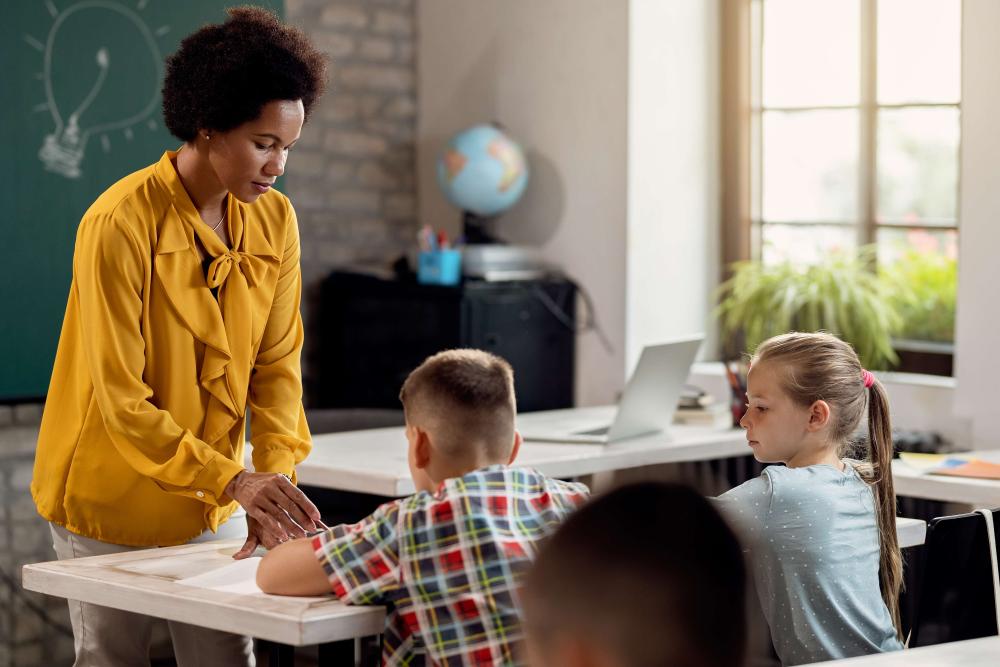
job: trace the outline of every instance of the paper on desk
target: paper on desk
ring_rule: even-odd
[[[957,465],[963,463],[971,458],[967,455],[959,454],[936,454],[905,452],[901,452],[898,457],[909,466],[921,472],[927,472],[949,466]]]
[[[261,558],[257,557],[250,557],[242,560],[238,560],[214,570],[176,581],[176,583],[189,586],[242,594],[262,594],[261,590],[256,584],[256,574]]]
[[[1000,464],[986,461],[979,459],[971,459],[956,465],[932,470],[931,474],[945,475],[961,477],[995,480],[1000,480]]]
[[[899,457],[908,465],[926,474],[1000,480],[1000,463],[986,461],[968,454],[923,454],[902,452]]]

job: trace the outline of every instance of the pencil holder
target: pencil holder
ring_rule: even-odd
[[[422,284],[457,285],[461,280],[461,251],[457,249],[440,250],[419,252],[418,259],[417,281]]]
[[[742,419],[747,412],[746,397],[743,393],[732,390],[731,404],[732,424],[733,427],[740,427]]]
[[[747,375],[741,368],[739,363],[735,363],[735,370],[730,367],[730,362],[723,362],[730,389],[730,405],[732,417],[732,423],[733,427],[739,427],[741,421],[747,410],[747,397],[745,393],[747,388]]]

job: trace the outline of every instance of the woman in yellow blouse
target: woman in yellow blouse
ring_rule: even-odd
[[[247,557],[259,544],[268,547],[322,526],[317,508],[294,486],[295,466],[309,453],[311,442],[303,410],[300,359],[302,345],[300,248],[295,214],[287,198],[271,188],[324,85],[326,61],[301,32],[284,25],[263,9],[232,9],[226,23],[207,26],[186,38],[168,61],[162,100],[166,125],[184,146],[108,188],[86,212],[78,229],[70,293],[37,447],[32,493],[40,514],[50,522],[58,557],[65,558],[236,536],[247,538],[237,557]],[[70,602],[78,665],[147,665],[151,619],[139,615]],[[171,622],[170,628],[179,665],[253,665],[250,639]],[[254,473],[243,469],[246,412],[249,416]]]

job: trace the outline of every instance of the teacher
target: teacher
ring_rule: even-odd
[[[326,61],[303,34],[261,8],[236,8],[224,24],[206,26],[184,39],[178,51],[168,58],[162,98],[166,127],[185,144],[108,188],[85,213],[77,233],[70,292],[40,431],[31,490],[39,513],[50,522],[56,555],[61,559],[225,538],[245,538],[237,558],[322,527],[318,510],[294,484],[295,466],[310,452],[311,440],[303,409],[300,358],[302,345],[300,245],[295,214],[288,199],[272,188],[325,84]],[[152,618],[70,601],[77,665],[147,665]],[[253,665],[250,639],[170,621],[178,665]],[[247,412],[255,473],[243,469]]]

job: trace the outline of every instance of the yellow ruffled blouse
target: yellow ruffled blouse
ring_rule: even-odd
[[[223,492],[230,479],[243,469],[246,414],[249,409],[254,469],[291,474],[312,448],[303,408],[300,357],[302,344],[300,248],[295,214],[287,198],[273,189],[249,205],[229,196],[227,217],[232,248],[228,248],[201,221],[174,168],[176,152],[168,151],[156,164],[129,175],[104,192],[84,215],[77,233],[71,287],[38,441],[31,491],[41,516],[75,533],[105,542],[138,546],[180,545],[225,521],[238,506]],[[213,258],[206,274],[196,249],[195,235]]]

